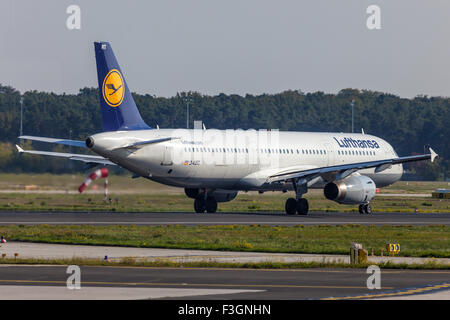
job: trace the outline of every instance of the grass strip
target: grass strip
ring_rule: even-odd
[[[182,194],[110,194],[107,201],[103,201],[103,195],[99,194],[37,194],[1,193],[0,198],[0,211],[63,212],[193,212],[193,200]],[[375,197],[371,203],[374,212],[415,212],[416,210],[420,213],[450,213],[450,200],[421,197],[388,197]],[[218,212],[284,212],[284,207],[287,196],[279,193],[271,193],[260,195],[251,193],[247,194],[241,194],[233,201],[219,204]],[[342,205],[325,199],[322,193],[312,192],[306,195],[310,204],[310,211],[343,212],[358,212],[358,205]]]
[[[162,260],[148,261],[128,257],[107,262],[101,259],[85,259],[81,258],[63,259],[43,259],[19,258],[15,259],[11,258],[4,258],[0,260],[0,264],[7,265],[68,265],[91,266],[125,267],[170,268],[213,268],[256,269],[291,269],[314,268],[342,268],[365,269],[371,265],[376,265],[383,269],[412,269],[416,270],[420,269],[429,270],[450,270],[450,265],[446,264],[440,264],[434,261],[427,262],[422,264],[395,264],[390,262],[382,263],[372,263],[354,264],[335,262],[301,262],[289,263],[264,261],[266,262],[244,263],[230,263],[210,261],[181,262]]]
[[[450,226],[443,225],[423,226],[401,226],[331,225],[307,226],[228,225],[196,226],[172,225],[152,226],[118,225],[95,226],[89,225],[43,225],[20,225],[0,226],[0,235],[5,236],[7,240],[49,243],[116,246],[147,248],[161,248],[258,252],[323,254],[348,254],[351,243],[356,242],[361,243],[371,253],[373,249],[374,255],[381,255],[382,249],[386,255],[385,247],[389,243],[400,243],[402,249],[398,256],[450,258]]]

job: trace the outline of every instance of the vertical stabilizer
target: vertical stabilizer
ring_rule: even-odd
[[[94,42],[99,88],[99,94],[102,116],[103,131],[134,130],[151,129],[143,120],[140,114],[129,89],[126,83],[125,79],[111,47],[108,42]]]

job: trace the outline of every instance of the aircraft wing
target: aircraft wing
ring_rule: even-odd
[[[86,148],[86,145],[84,141],[74,140],[63,139],[53,138],[30,136],[22,135],[24,136],[19,136],[19,139],[24,139],[38,141],[50,143],[60,144],[64,145],[73,146],[84,148]]]
[[[325,167],[286,172],[286,171],[269,176],[266,181],[268,183],[291,180],[292,179],[305,179],[306,182],[320,176],[328,177],[328,180],[337,180],[342,179],[361,169],[374,168],[376,173],[381,172],[389,168],[395,164],[425,160],[431,159],[432,163],[438,155],[430,148],[430,154],[402,157],[372,161]]]
[[[16,147],[19,153],[24,153],[41,155],[61,157],[72,160],[83,161],[81,162],[108,165],[116,165],[116,164],[107,159],[100,156],[91,155],[77,154],[67,153],[53,152],[43,151],[27,150],[23,150],[20,146],[16,145]]]

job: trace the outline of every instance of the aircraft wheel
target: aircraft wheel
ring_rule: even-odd
[[[370,204],[365,204],[364,207],[364,213],[367,214],[372,214],[372,210]]]
[[[300,198],[296,203],[296,210],[299,215],[307,215],[309,210],[309,204],[306,198]]]
[[[209,197],[206,199],[205,206],[206,212],[211,213],[215,213],[217,210],[217,202],[215,198],[213,197]]]
[[[364,204],[360,204],[359,207],[359,212],[360,214],[364,214],[365,212],[365,208],[364,207],[365,205]]]
[[[285,206],[285,210],[286,214],[290,215],[294,215],[296,212],[296,207],[297,203],[295,199],[293,198],[288,198],[286,201]]]
[[[206,205],[204,197],[204,195],[200,194],[195,198],[194,203],[194,209],[196,213],[204,213],[206,209]]]

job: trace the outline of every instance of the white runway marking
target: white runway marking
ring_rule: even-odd
[[[59,286],[5,285],[0,285],[0,299],[5,300],[98,300],[132,300],[147,299],[170,298],[210,295],[232,294],[254,292],[261,292],[265,290],[225,289],[201,289],[191,288],[187,289],[181,288],[141,288],[119,287],[82,287],[79,289],[68,290],[65,286]]]

